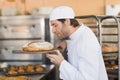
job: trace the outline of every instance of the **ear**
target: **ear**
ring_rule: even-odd
[[[65,23],[66,25],[70,25],[70,19],[65,19]]]

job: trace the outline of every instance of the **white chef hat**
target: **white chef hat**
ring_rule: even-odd
[[[50,22],[51,20],[62,19],[68,18],[73,19],[75,16],[75,14],[72,8],[67,6],[60,6],[58,7],[57,7],[51,12],[50,17]]]

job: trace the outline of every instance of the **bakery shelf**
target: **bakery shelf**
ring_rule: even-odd
[[[117,18],[116,16],[98,16],[100,19],[101,26],[102,30],[101,35],[102,36],[100,40],[101,40],[102,44],[102,45],[107,43],[108,44],[118,44],[117,48],[118,46],[118,51],[114,52],[103,52],[103,56],[108,58],[104,59],[105,63],[107,62],[111,64],[109,65],[113,65],[114,62],[114,65],[118,65],[119,66],[118,64],[120,52],[119,50],[120,48],[120,23]],[[119,71],[118,70],[120,69],[110,69],[112,70],[107,70],[108,75],[109,79],[110,80],[118,80]],[[109,40],[106,40],[107,39]]]
[[[75,18],[80,19],[87,19],[88,23],[87,21],[83,22],[87,24],[84,24],[91,28],[97,37],[100,43],[100,44],[102,48],[102,45],[106,43],[109,44],[118,44],[118,51],[112,52],[104,52],[102,53],[104,58],[104,56],[107,56],[112,57],[108,59],[112,61],[118,61],[118,57],[120,54],[120,50],[119,52],[120,46],[120,25],[118,20],[117,18],[119,17],[114,16],[98,15],[87,15],[85,16],[78,16]],[[113,79],[111,80],[118,78],[118,70],[110,70],[112,71],[108,71],[108,77],[111,78]],[[88,19],[90,19],[93,18],[94,18],[94,20],[90,20],[90,22]],[[117,56],[117,59],[112,58],[115,56]],[[115,74],[111,74],[111,72],[115,72]],[[115,39],[111,39],[111,37],[113,38]],[[96,26],[95,24],[96,21]],[[120,17],[119,18],[120,20]],[[110,38],[107,38],[108,37]]]
[[[17,60],[13,60],[7,59],[9,60],[5,59],[7,60],[0,60],[0,62],[39,62],[39,63],[43,61],[41,60],[19,60],[15,59]]]
[[[101,27],[106,28],[116,28],[118,26],[114,25],[104,25]]]
[[[110,80],[114,79],[112,80],[118,80],[119,74],[118,75],[119,70],[118,69],[115,69],[111,70],[107,70],[108,75],[109,73],[108,77],[112,78]]]
[[[103,56],[112,56],[110,57],[114,56],[118,56],[118,53],[108,53],[104,54],[103,52]]]
[[[104,54],[116,54],[117,53],[118,55],[118,51],[114,51],[116,52],[101,52]]]
[[[105,34],[105,33],[101,35],[105,36],[103,35],[107,36],[105,35],[110,36],[117,36],[119,34]]]
[[[104,59],[105,62],[112,61],[117,61],[117,59],[114,59],[110,58],[108,59]]]
[[[41,40],[41,38],[0,38],[0,40]]]
[[[112,43],[117,44],[119,42],[117,41],[102,41],[102,43]]]
[[[95,15],[85,15],[83,16],[76,16],[75,18],[79,20],[83,20],[82,22],[86,25],[92,29],[96,29],[95,31],[93,30],[93,31],[97,37],[100,44],[102,44],[101,39],[100,41],[101,33],[101,28],[100,19]],[[82,21],[80,21],[80,22],[81,22]],[[84,23],[84,21],[85,21],[85,22]]]

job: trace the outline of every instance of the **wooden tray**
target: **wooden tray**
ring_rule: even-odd
[[[54,51],[59,49],[53,49],[51,50],[39,51],[35,52],[37,51],[29,51],[17,50],[13,50],[12,53],[17,54],[39,54],[46,53],[55,54],[56,52]]]

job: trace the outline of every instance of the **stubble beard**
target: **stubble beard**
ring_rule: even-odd
[[[67,28],[65,24],[61,25],[64,27],[64,29],[61,30],[62,36],[61,35],[60,40],[69,40],[70,38],[69,39],[69,34],[67,33],[68,31],[66,28],[65,30],[65,26]]]
[[[59,39],[62,40],[69,40],[70,39],[67,33],[63,33],[62,35],[64,35]]]

